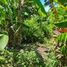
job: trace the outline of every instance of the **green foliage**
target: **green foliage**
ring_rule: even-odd
[[[2,51],[0,51],[0,66],[6,67],[5,66],[7,67],[12,66],[13,62],[12,64],[13,60],[13,53],[6,50]]]
[[[67,0],[58,0],[62,5],[66,6],[67,4]]]
[[[45,63],[44,64],[44,60],[42,63],[42,61],[36,53],[35,51],[21,51],[19,52],[19,50],[22,48],[18,47],[21,45],[21,40],[23,43],[38,42],[43,43],[44,41],[49,39],[51,37],[53,30],[53,23],[55,22],[59,22],[59,18],[57,19],[55,18],[56,14],[57,14],[58,14],[60,18],[64,18],[60,20],[63,22],[59,23],[56,23],[55,25],[60,28],[65,28],[67,27],[67,23],[66,23],[67,21],[65,21],[67,18],[66,13],[65,11],[59,11],[58,9],[58,13],[56,13],[55,7],[53,10],[53,6],[54,6],[52,3],[55,3],[55,0],[51,0],[50,3],[51,1],[52,6],[51,5],[52,13],[51,10],[49,14],[49,12],[46,14],[46,13],[44,8],[44,4],[43,6],[40,0],[24,0],[23,5],[21,3],[22,0],[0,0],[0,32],[5,31],[9,32],[8,33],[8,35],[4,33],[1,33],[0,36],[0,50],[3,50],[8,43],[8,40],[11,40],[9,41],[10,49],[8,46],[7,48],[11,50],[10,48],[12,48],[13,49],[13,52],[10,52],[5,50],[5,51],[0,53],[0,66],[5,65],[2,67],[7,67],[11,66],[16,67],[58,67],[58,62],[55,56],[51,54]],[[65,33],[58,36],[58,42],[61,44],[60,49],[60,50],[64,57],[65,56],[67,55],[67,33]],[[67,5],[65,4],[67,1],[65,0],[66,1],[60,0],[58,0],[59,2],[65,6]],[[14,51],[13,47],[14,48],[19,48],[18,51]],[[20,45],[15,46],[18,42]],[[62,14],[61,13],[63,12],[63,17],[61,17]],[[36,5],[36,6],[34,5],[35,3]],[[45,14],[47,15],[47,16],[45,16]],[[54,15],[55,13],[55,17]],[[8,36],[9,34],[9,38]]]
[[[67,46],[63,45],[60,49],[62,54],[64,55],[62,56],[67,56]]]
[[[42,4],[40,0],[33,0],[40,10],[45,14],[46,14],[46,12],[43,5]]]
[[[38,39],[42,40],[40,39],[44,38],[44,34],[41,30],[39,25],[36,19],[32,18],[30,20],[26,20],[24,24],[25,28],[24,26],[24,32],[23,30],[25,38],[29,38],[30,39],[29,40],[33,41],[34,39],[36,41]],[[27,39],[27,40],[28,40],[28,39]]]
[[[58,27],[61,28],[66,28],[67,26],[67,21],[65,21],[63,22],[54,24]]]
[[[42,62],[40,58],[36,53],[37,52],[33,51],[28,52],[30,51],[25,51],[21,50],[20,52],[15,51],[11,52],[6,50],[1,52],[0,53],[1,57],[0,55],[0,66],[4,66],[2,67],[8,66],[6,67],[12,66],[19,67],[17,66],[22,67],[28,67],[26,66],[31,67],[40,67],[41,65],[41,67],[45,66],[44,62]]]
[[[5,59],[3,56],[0,56],[0,64],[3,63],[4,63]]]
[[[0,34],[0,50],[3,50],[6,46],[8,42],[9,38],[8,35],[4,34]]]
[[[59,63],[55,56],[54,52],[49,54],[46,59],[46,56],[44,61],[42,61],[42,60],[35,51],[28,51],[20,50],[19,52],[15,51],[8,51],[7,50],[0,52],[1,57],[0,55],[0,66],[4,66],[2,67],[8,66],[6,67],[12,66],[19,67],[17,66],[24,67],[58,67],[59,65]]]
[[[0,4],[8,5],[8,0],[2,0],[1,2],[0,0]]]
[[[45,65],[46,63],[45,67],[58,67],[59,65],[59,61],[57,60],[55,55],[54,52],[51,52],[46,59]]]
[[[40,18],[38,19],[38,17],[35,17],[35,16],[31,17],[31,19],[27,19],[27,20],[25,20],[24,24],[23,24],[23,32],[22,33],[23,34],[23,40],[25,40],[25,41],[34,42],[38,41],[38,42],[43,42],[45,37],[49,38],[51,36],[52,33],[52,28],[51,28],[50,24],[47,23],[47,22],[42,22],[42,21],[40,21]],[[35,17],[35,18],[34,18]],[[49,27],[48,26],[49,26]],[[50,29],[50,30],[49,30]]]
[[[39,57],[38,57],[35,51],[29,51],[31,52],[27,51],[24,51],[26,52],[21,52],[17,55],[18,63],[17,61],[17,66],[21,66],[22,67],[26,66],[27,67],[27,66],[30,67],[37,67],[45,65],[43,63],[43,61],[42,63]]]
[[[65,56],[67,55],[67,33],[63,33],[57,37],[57,40],[60,45],[60,50],[64,57]]]
[[[67,55],[67,33],[62,33],[62,34],[58,36],[58,43],[59,47],[58,45],[59,49],[58,51],[59,51],[61,55],[60,54],[61,58],[60,61],[61,59],[60,63],[61,61],[61,65],[66,66],[67,64],[66,65]]]
[[[60,42],[66,42],[67,40],[67,33],[63,33],[61,34],[57,37],[57,41]]]

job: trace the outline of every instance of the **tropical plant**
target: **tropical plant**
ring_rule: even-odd
[[[9,38],[7,34],[3,33],[1,33],[0,36],[0,50],[4,50],[4,49],[8,43]]]
[[[17,62],[17,67],[19,66],[23,67],[26,66],[31,67],[35,67],[33,66],[37,67],[41,66],[41,67],[45,66],[45,65],[38,56],[35,51],[32,51],[28,52],[30,51],[27,51],[23,52],[17,53],[19,54],[15,57],[19,60],[15,61]]]
[[[52,32],[53,32],[52,28],[53,28],[51,24],[49,23],[48,25],[47,21],[43,22],[43,17],[41,20],[40,17],[36,16],[35,16],[31,17],[31,18],[24,21],[23,25],[23,29],[22,33],[23,37],[21,38],[23,38],[23,42],[27,42],[25,43],[29,42],[27,43],[32,42],[37,42],[37,41],[42,43],[46,40],[43,39],[46,37],[48,39],[52,36]],[[49,29],[48,27],[49,25]]]

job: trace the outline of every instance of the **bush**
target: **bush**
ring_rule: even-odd
[[[43,67],[44,64],[37,55],[35,51],[29,51],[31,52],[27,51],[23,52],[21,51],[17,56],[16,58],[18,59],[17,64],[18,67],[25,67],[23,66],[28,67],[41,67],[39,66]]]
[[[6,50],[1,52],[0,53],[0,66],[3,67],[58,67],[59,66],[59,62],[56,58],[56,57],[52,51],[46,58],[45,56],[45,60],[41,60],[43,59],[35,52],[37,51],[26,51],[20,50],[19,52],[15,51],[9,52],[11,51]]]
[[[27,51],[22,51],[22,50],[18,52],[17,51],[13,51],[11,52],[7,50],[0,52],[0,66],[3,67],[41,67],[39,66],[43,67],[45,65],[44,62],[42,62],[38,55],[37,55],[35,51],[29,51],[31,52]]]
[[[46,63],[45,67],[61,67],[59,65],[60,63],[57,59],[54,53],[52,52],[51,52],[46,59],[45,65]]]
[[[34,16],[35,17],[31,17],[31,19],[28,19],[24,21],[23,26],[23,33],[22,31],[23,35],[23,43],[25,40],[26,43],[31,42],[36,42],[37,41],[42,43],[43,41],[44,43],[44,39],[45,37],[49,38],[50,37],[52,33],[50,32],[52,32],[52,28],[50,28],[50,25],[46,22],[41,22],[44,21],[39,18]],[[48,27],[49,25],[49,29]],[[48,25],[48,26],[47,27],[47,25]]]
[[[13,52],[10,52],[6,50],[4,51],[0,51],[0,66],[3,67],[11,67],[13,63]]]

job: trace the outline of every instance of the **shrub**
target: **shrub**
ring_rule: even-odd
[[[10,66],[11,67],[13,63],[13,52],[9,52],[8,50],[3,50],[5,51],[0,51],[0,66],[3,67],[9,67]]]
[[[43,20],[41,20],[40,18],[34,16],[34,17],[31,17],[31,19],[28,19],[24,21],[24,23],[23,23],[23,32],[22,33],[23,34],[23,42],[25,41],[25,42],[36,42],[36,41],[41,42],[41,43],[44,42],[44,37],[46,37],[49,38],[51,36],[51,33],[52,31],[51,30],[52,30],[52,28],[51,29],[49,24],[47,22],[42,22]],[[47,25],[48,25],[48,26]],[[48,27],[49,26],[49,27]]]
[[[20,54],[19,52],[16,58],[18,59],[17,64],[17,66],[21,67],[25,67],[23,66],[28,67],[39,67],[39,66],[43,67],[44,63],[42,62],[41,61],[39,57],[37,55],[35,51],[32,51],[28,52],[30,51],[26,51],[22,52],[21,50]]]
[[[56,58],[55,54],[52,52],[51,52],[46,59],[45,65],[46,63],[45,67],[59,67],[59,62]]]
[[[11,51],[11,52],[7,50],[3,51],[1,51],[0,54],[0,66],[3,67],[40,67],[41,65],[41,67],[45,66],[44,62],[42,62],[42,61],[38,55],[37,55],[35,51],[29,51],[31,52],[27,51],[22,51],[22,50],[18,52],[16,51]]]

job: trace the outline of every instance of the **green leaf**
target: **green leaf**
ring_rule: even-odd
[[[2,34],[4,35],[0,34],[3,36],[0,38],[0,50],[3,50],[6,46],[8,42],[9,39],[8,35]]]
[[[54,24],[58,27],[61,28],[67,28],[67,21],[63,21],[65,22],[58,23]]]
[[[46,12],[43,5],[42,4],[40,0],[33,0],[35,3],[44,14],[46,14]]]
[[[62,55],[63,54],[65,54],[66,50],[64,44],[61,48]]]
[[[67,33],[63,33],[61,34],[57,37],[57,41],[60,42],[66,42],[67,40]]]
[[[61,4],[65,6],[66,4],[67,6],[67,0],[58,0]]]

